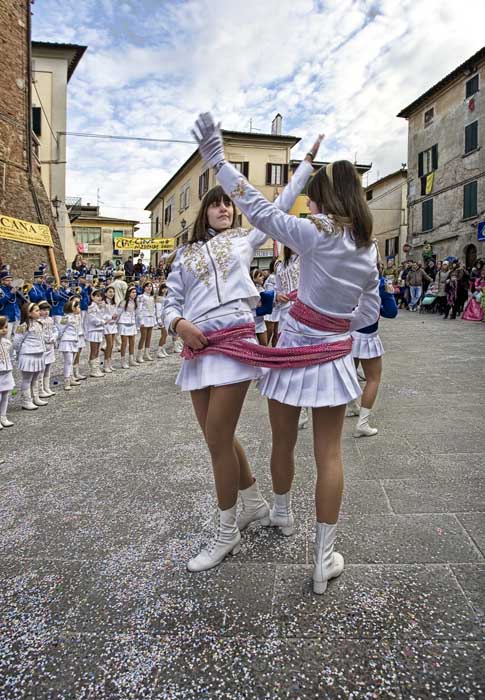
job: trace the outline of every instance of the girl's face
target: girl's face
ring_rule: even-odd
[[[100,293],[96,294],[93,294],[92,297],[92,301],[97,304],[99,304],[101,301],[102,297]]]
[[[137,297],[137,293],[136,289],[131,289],[130,292],[129,297],[132,301],[133,300]]]
[[[2,327],[0,327],[0,338],[2,337],[6,337],[8,333],[8,324],[6,324]]]
[[[153,290],[153,288],[152,284],[147,284],[144,289],[144,292],[147,294],[151,294]]]
[[[233,221],[234,207],[231,201],[226,205],[222,199],[219,203],[213,202],[207,209],[208,226],[218,232],[225,230],[230,229]]]
[[[108,300],[110,300],[114,299],[115,294],[115,290],[113,288],[109,288],[106,293],[106,296]]]
[[[311,215],[314,215],[322,213],[320,209],[316,203],[310,199],[307,199],[307,206],[309,210]]]
[[[258,272],[260,273],[255,274],[254,279],[255,283],[259,285],[262,285],[264,281],[264,277],[262,272]]]
[[[49,310],[47,309],[41,309],[40,312],[40,318],[47,318],[49,315]]]
[[[81,310],[80,307],[80,303],[79,301],[75,301],[73,304],[73,313],[76,314],[80,314]]]
[[[41,313],[39,308],[36,305],[29,313],[29,318],[33,320],[38,320],[40,316]]]

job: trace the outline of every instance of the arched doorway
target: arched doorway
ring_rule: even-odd
[[[465,259],[465,265],[468,270],[475,265],[477,258],[477,249],[474,244],[470,244],[465,247],[464,251]]]

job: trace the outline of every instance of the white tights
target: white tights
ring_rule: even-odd
[[[38,380],[41,372],[35,372],[21,371],[21,391],[31,391],[32,388],[36,386]]]
[[[49,390],[50,386],[50,380],[51,370],[52,364],[46,364],[44,370],[42,379],[44,388]]]
[[[72,374],[74,359],[77,352],[63,351],[64,365],[64,379],[70,378]]]
[[[4,392],[0,392],[0,416],[6,416],[7,412],[9,393],[9,391],[2,391]]]

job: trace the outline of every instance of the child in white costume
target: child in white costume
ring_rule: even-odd
[[[80,340],[83,336],[81,317],[80,301],[79,297],[73,296],[69,300],[64,306],[64,316],[60,317],[59,323],[57,325],[59,337],[59,351],[63,354],[64,370],[64,389],[69,392],[73,386],[80,386],[80,381],[74,374],[74,360],[79,350],[80,344]]]
[[[5,316],[0,316],[0,430],[14,425],[12,421],[8,420],[7,414],[9,394],[15,385],[13,376],[12,353],[12,344],[8,337],[9,331],[8,318]]]
[[[137,311],[137,321],[140,331],[140,337],[138,345],[137,362],[142,363],[145,361],[153,361],[150,351],[152,332],[156,324],[156,314],[154,290],[152,282],[147,282],[143,284],[143,290],[142,294],[138,296],[137,301],[138,306]]]
[[[58,329],[53,318],[48,315],[52,306],[46,301],[39,302],[40,316],[40,322],[42,326],[44,339],[46,350],[44,358],[45,367],[43,372],[39,378],[39,398],[48,398],[56,394],[50,387],[51,369],[56,360],[55,352],[55,348],[58,337]]]
[[[104,340],[104,331],[106,323],[105,312],[103,307],[102,294],[101,289],[93,288],[90,293],[90,302],[84,320],[85,337],[90,346],[89,364],[90,370],[90,377],[98,378],[104,377],[104,373],[100,368],[99,352],[101,344]]]
[[[44,340],[42,324],[39,322],[40,312],[38,305],[34,303],[25,303],[21,310],[21,323],[16,329],[14,336],[14,347],[17,353],[18,365],[22,377],[21,382],[22,409],[29,410],[34,410],[41,406],[45,406],[48,402],[39,397],[38,381],[45,368],[45,356],[46,346]]]
[[[191,242],[177,250],[167,281],[168,294],[165,309],[165,325],[173,333],[178,333],[188,347],[198,350],[207,344],[206,333],[229,329],[237,325],[254,323],[253,310],[261,299],[249,273],[250,265],[256,251],[268,238],[260,231],[235,228],[236,210],[220,187],[210,190],[205,196],[193,226]],[[206,355],[183,361],[176,383],[184,390],[190,391],[195,413],[211,455],[219,509],[219,527],[216,538],[187,564],[190,571],[202,571],[218,565],[229,553],[238,553],[240,546],[240,531],[254,521],[269,522],[269,509],[252,474],[243,449],[234,435],[243,402],[251,380],[261,378],[263,374],[261,368],[247,365],[237,360],[220,354]],[[305,159],[277,201],[279,206],[289,211],[314,169]],[[238,488],[244,510],[236,520]]]
[[[117,310],[118,318],[118,328],[121,339],[121,367],[125,369],[138,364],[135,359],[134,353],[135,347],[135,338],[137,330],[136,322],[137,300],[137,292],[135,286],[128,286],[124,300]],[[129,362],[126,358],[126,350],[128,346]]]
[[[161,285],[158,291],[158,296],[155,297],[155,304],[156,324],[161,333],[159,341],[157,355],[155,356],[159,359],[169,357],[165,346],[167,341],[168,334],[164,324],[166,294],[167,290],[165,285]]]
[[[294,469],[294,449],[298,432],[298,418],[301,406],[313,407],[314,450],[317,468],[316,501],[316,539],[314,553],[313,589],[320,594],[326,590],[328,580],[340,575],[344,567],[343,556],[333,551],[343,486],[343,472],[340,443],[346,404],[361,394],[351,353],[350,331],[374,323],[379,316],[380,302],[378,290],[377,257],[372,241],[372,220],[356,170],[349,161],[339,161],[319,170],[310,181],[308,188],[310,216],[305,218],[287,215],[265,199],[233,166],[225,162],[222,135],[209,114],[203,114],[197,122],[195,135],[203,158],[208,166],[215,168],[219,182],[252,224],[288,247],[300,256],[301,275],[298,290],[300,316],[306,323],[290,315],[278,341],[278,348],[294,348],[342,342],[350,351],[340,358],[305,367],[269,370],[260,384],[261,393],[269,398],[273,443],[271,464],[275,502],[272,512],[292,520],[290,492]]]
[[[117,321],[118,317],[118,312],[115,299],[116,289],[111,285],[106,288],[104,298],[104,303],[102,307],[104,323],[104,333],[106,344],[104,355],[105,356],[104,371],[111,374],[115,370],[112,363],[112,353],[118,329]]]

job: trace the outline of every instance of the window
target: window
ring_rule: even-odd
[[[230,161],[230,162],[244,177],[248,178],[249,176],[249,162],[238,162]]]
[[[399,250],[399,236],[398,236],[385,240],[385,253],[386,257],[391,257],[397,255]]]
[[[422,231],[427,231],[433,229],[433,199],[429,199],[422,202]]]
[[[101,227],[89,227],[75,226],[73,228],[76,239],[76,243],[101,244]]]
[[[199,180],[199,199],[203,199],[202,198],[208,190],[209,186],[209,171],[208,169],[200,175]]]
[[[190,205],[190,185],[187,185],[185,189],[185,199],[184,208],[188,208]]]
[[[433,121],[434,115],[434,108],[430,108],[424,112],[424,126],[425,128],[430,125]]]
[[[159,218],[157,215],[155,222],[155,234],[158,234],[159,232]]]
[[[371,201],[373,198],[373,190],[371,189],[366,191],[366,199],[367,201]]]
[[[464,186],[464,194],[463,217],[465,219],[475,217],[477,216],[477,196],[478,182],[474,181],[469,183]]]
[[[466,82],[466,99],[467,99],[479,91],[479,75],[477,74],[472,78],[467,81]]]
[[[288,164],[277,164],[267,163],[266,168],[266,185],[284,185],[288,183]]]
[[[182,187],[179,198],[179,212],[183,211],[189,207],[190,193],[190,185],[187,184]]]
[[[173,210],[174,208],[173,197],[165,207],[164,217],[164,221],[165,225],[169,225],[172,220],[174,212]]]
[[[465,154],[466,154],[478,148],[478,121],[476,121],[465,127]]]
[[[422,177],[438,169],[438,145],[436,144],[430,148],[418,154],[418,177]]]
[[[32,129],[37,136],[41,136],[41,107],[32,107]]]

